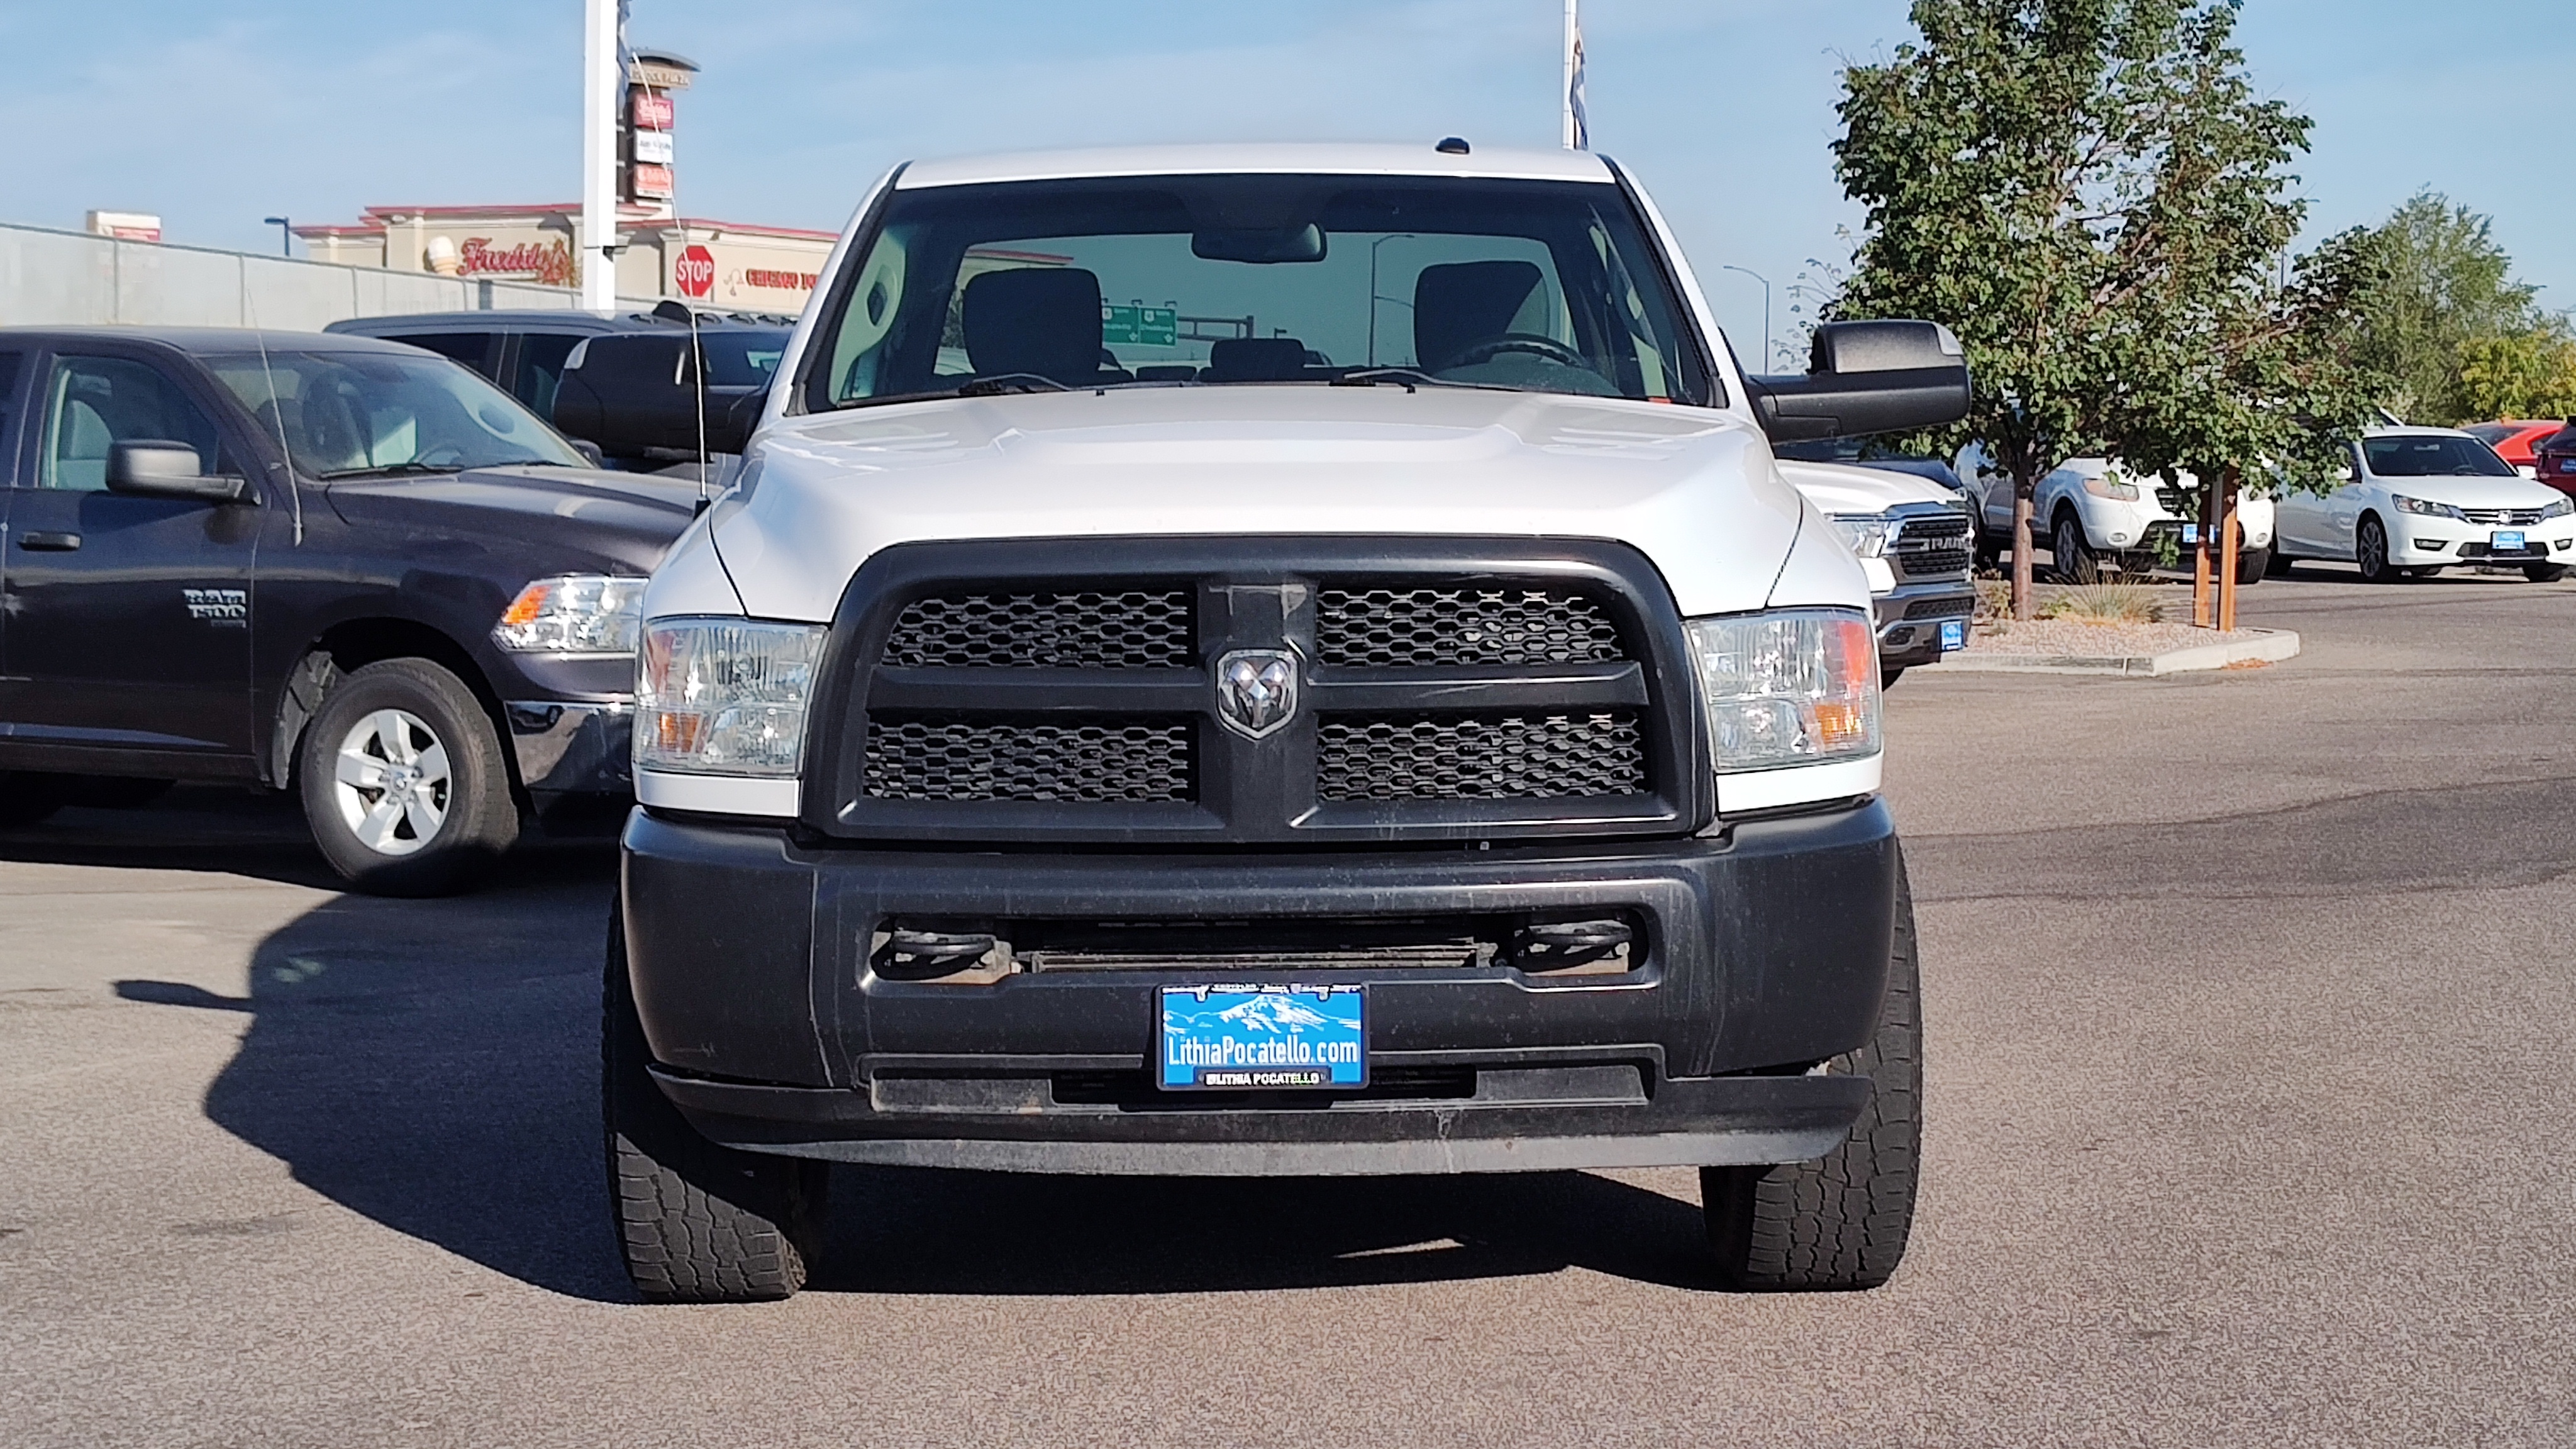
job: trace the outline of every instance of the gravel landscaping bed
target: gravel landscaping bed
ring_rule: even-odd
[[[1971,654],[2003,654],[2095,658],[2151,656],[2178,649],[2252,639],[2263,633],[2256,630],[2221,631],[2197,628],[2185,623],[2098,623],[2061,619],[1983,622],[1974,630],[1967,652]]]

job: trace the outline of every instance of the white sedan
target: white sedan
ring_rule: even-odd
[[[2357,445],[2350,480],[2327,495],[2291,494],[2278,501],[2275,571],[2285,571],[2290,559],[2353,561],[2372,582],[2429,576],[2453,564],[2518,566],[2536,583],[2563,578],[2576,558],[2576,500],[2549,486],[2524,478],[2479,439],[2457,430],[2410,427],[2371,429]]]

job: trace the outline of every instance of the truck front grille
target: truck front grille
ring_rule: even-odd
[[[1397,718],[1325,718],[1319,728],[1316,795],[1326,801],[1558,799],[1634,795],[1647,789],[1644,741],[1632,711],[1579,715],[1485,717],[1431,714]]]
[[[918,599],[905,606],[884,649],[886,662],[904,667],[953,668],[991,667],[1106,669],[1187,667],[1193,664],[1191,594],[1184,588],[1107,591],[958,592]]]
[[[1326,587],[1319,593],[1317,643],[1320,662],[1332,666],[1373,667],[1593,662],[1626,659],[1615,623],[1599,602],[1571,590],[1539,587]]]
[[[1188,719],[984,720],[871,716],[865,775],[866,794],[873,799],[915,801],[1167,802],[1192,799],[1192,725]]]
[[[845,596],[816,697],[803,818],[818,834],[864,840],[1095,844],[1116,846],[1354,844],[1686,833],[1712,806],[1683,626],[1660,574],[1632,547],[1592,540],[1176,537],[923,542],[881,550]],[[1250,656],[1272,679],[1255,706],[1220,666]]]

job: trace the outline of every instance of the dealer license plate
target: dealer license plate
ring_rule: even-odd
[[[1365,986],[1276,985],[1243,983],[1160,987],[1155,1041],[1158,1085],[1167,1090],[1205,1090],[1359,1088],[1367,1082],[1367,1002]]]
[[[1964,649],[1966,642],[1967,623],[1961,620],[1948,620],[1941,623],[1941,649],[1946,652]]]
[[[2521,531],[2497,531],[2492,534],[2490,542],[2491,549],[2497,551],[2521,551],[2526,547],[2525,534]]]

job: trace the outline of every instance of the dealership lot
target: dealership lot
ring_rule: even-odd
[[[524,855],[503,888],[456,901],[341,896],[290,807],[185,791],[146,813],[75,812],[0,840],[0,1419],[23,1444],[1080,1443],[1218,1442],[2559,1443],[2576,1415],[2576,1165],[2563,1150],[2576,821],[2576,587],[2481,575],[2373,589],[2340,567],[2247,590],[2246,623],[2299,630],[2306,653],[2273,668],[2156,680],[1911,676],[1890,695],[1889,792],[1907,834],[1923,934],[1930,1062],[1926,1188],[1912,1258],[1882,1292],[1818,1298],[1733,1297],[1710,1289],[1692,1173],[1223,1183],[842,1171],[828,1259],[814,1290],[781,1306],[673,1310],[633,1305],[605,1230],[595,1096],[599,961],[614,860],[596,847]]]

